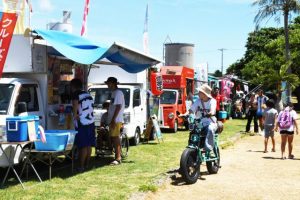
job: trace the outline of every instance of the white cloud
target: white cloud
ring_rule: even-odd
[[[43,12],[50,12],[54,10],[54,5],[53,5],[51,0],[38,0],[38,6],[40,11]]]

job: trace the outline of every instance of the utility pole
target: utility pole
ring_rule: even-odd
[[[222,48],[217,50],[221,51],[221,73],[223,76],[223,52],[228,49]]]

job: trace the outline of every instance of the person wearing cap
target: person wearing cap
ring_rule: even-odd
[[[91,153],[91,147],[95,145],[95,129],[94,122],[93,107],[94,101],[90,94],[82,89],[82,81],[76,78],[71,80],[70,84],[70,88],[72,93],[72,99],[73,113],[75,128],[78,132],[75,137],[75,142],[74,142],[78,149],[79,157],[79,161],[80,167],[76,169],[79,172],[83,172],[88,166],[90,161]]]
[[[120,130],[122,126],[123,122],[123,115],[125,107],[125,103],[124,96],[123,92],[117,87],[118,82],[116,78],[114,77],[109,77],[105,83],[112,92],[110,101],[110,105],[108,111],[109,132],[110,137],[115,149],[115,160],[111,162],[111,165],[117,165],[121,164],[121,153],[120,134]]]
[[[203,126],[205,131],[207,132],[206,136],[205,143],[206,150],[212,150],[214,146],[214,135],[217,129],[217,120],[215,116],[216,112],[216,101],[211,95],[211,90],[212,90],[209,85],[205,84],[198,88],[196,89],[199,96],[199,99],[196,100],[191,107],[189,111],[190,114],[198,112],[200,112],[201,116],[201,122]]]
[[[258,128],[257,111],[257,101],[255,93],[251,93],[250,99],[248,100],[247,104],[248,110],[247,115],[247,119],[246,132],[249,132],[250,130],[250,128],[252,120],[253,118],[254,122],[254,132],[257,133],[258,133]]]

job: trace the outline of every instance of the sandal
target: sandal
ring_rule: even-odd
[[[283,160],[284,160],[287,158],[285,157],[280,158]]]
[[[275,149],[270,150],[273,152],[276,152]]]
[[[264,150],[266,151],[263,151],[263,153],[267,153],[269,151]]]
[[[294,155],[292,154],[287,157],[290,159],[294,159]]]
[[[121,160],[115,160],[111,162],[110,165],[120,165],[121,164]]]

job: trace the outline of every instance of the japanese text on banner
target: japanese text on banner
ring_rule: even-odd
[[[17,18],[17,14],[15,13],[6,13],[0,12],[1,21],[0,22],[0,77],[2,77],[2,74],[5,62],[8,52],[14,29],[16,24]]]

